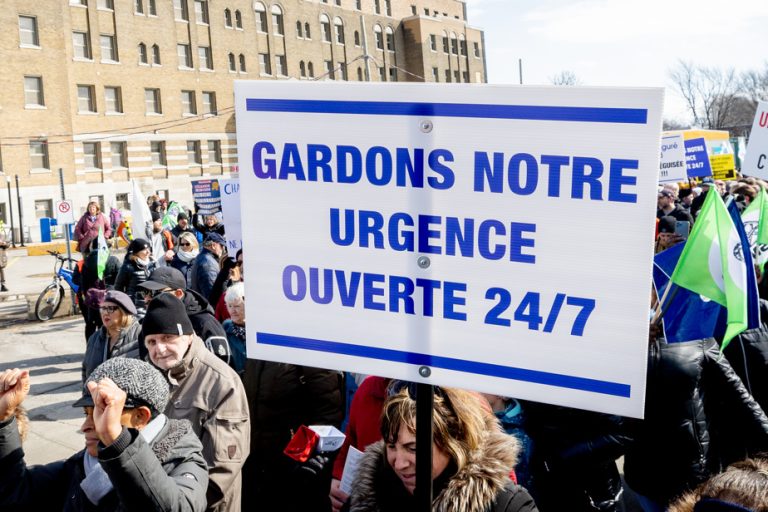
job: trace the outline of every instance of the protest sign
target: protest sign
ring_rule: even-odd
[[[652,246],[649,242],[656,211],[662,89],[495,87],[471,85],[280,83],[237,81],[235,87],[242,217],[250,221],[244,242],[249,357],[358,372],[439,385],[455,386],[503,395],[641,418],[645,388]]]
[[[760,101],[758,105],[749,140],[742,170],[743,174],[764,179],[768,179],[768,101]]]
[[[219,187],[221,195],[221,210],[226,231],[227,250],[230,257],[234,258],[237,252],[242,246],[241,215],[240,204],[239,179],[236,178],[232,179],[219,179]]]
[[[192,181],[193,198],[196,212],[201,215],[211,215],[221,211],[220,189],[218,180],[214,179],[208,179],[206,180],[200,180]]]
[[[669,135],[661,138],[660,168],[659,175],[659,183],[687,181],[686,158],[684,143],[682,135]]]
[[[711,176],[712,172],[707,152],[706,143],[704,138],[696,138],[694,139],[689,139],[684,142],[686,153],[687,174],[690,178]]]
[[[706,141],[708,149],[710,164],[712,168],[713,178],[721,180],[728,180],[736,178],[735,169],[735,156],[731,145],[729,139],[715,139],[711,138]]]

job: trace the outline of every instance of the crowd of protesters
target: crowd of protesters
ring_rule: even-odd
[[[85,449],[65,461],[27,468],[22,447],[26,421],[22,404],[33,380],[25,370],[0,371],[0,510],[45,510],[386,511],[414,511],[416,408],[412,383],[368,375],[346,404],[348,378],[336,371],[247,358],[243,251],[228,255],[224,224],[216,215],[177,214],[174,227],[163,227],[164,203],[151,196],[147,202],[153,215],[146,239],[138,237],[129,242],[123,262],[112,256],[97,276],[97,236],[115,229],[92,202],[76,229],[84,263],[77,269],[87,340],[82,366],[82,397],[73,405],[84,409]],[[435,511],[502,512],[623,511],[629,488],[644,511],[768,511],[768,301],[762,302],[764,324],[739,335],[723,353],[714,337],[668,344],[659,325],[650,325],[645,420],[639,420],[451,388],[435,387],[432,479]],[[717,193],[744,209],[767,183],[749,178],[727,183],[709,178],[697,183],[659,186],[656,232],[657,253],[685,240],[708,194]],[[346,422],[345,441],[337,452],[310,454],[300,461],[286,455],[285,448],[302,426],[331,425],[339,428]],[[351,448],[365,452],[349,495],[340,483]],[[623,480],[616,462],[624,457]]]

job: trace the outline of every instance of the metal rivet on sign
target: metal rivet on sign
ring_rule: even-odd
[[[426,378],[430,376],[431,374],[431,369],[427,366],[421,366],[419,369],[419,373],[422,377]]]
[[[418,258],[417,263],[420,268],[425,269],[429,267],[431,263],[430,259],[426,256],[422,256]]]
[[[431,132],[433,128],[433,124],[431,121],[427,120],[421,120],[419,124],[420,128],[422,132],[427,133]]]

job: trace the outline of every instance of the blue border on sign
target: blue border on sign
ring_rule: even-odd
[[[353,356],[416,365],[424,365],[444,369],[539,384],[628,398],[630,397],[631,386],[626,384],[533,370],[432,355],[315,339],[261,332],[256,332],[256,342],[260,344]]]
[[[355,101],[303,100],[246,98],[246,111],[339,114],[417,116],[472,118],[579,122],[637,124],[647,124],[648,109],[634,108],[619,108],[555,106],[516,105],[463,104],[457,103],[434,103]]]

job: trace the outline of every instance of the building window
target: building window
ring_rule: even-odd
[[[189,115],[196,115],[197,111],[195,99],[195,92],[190,90],[182,90],[181,92],[182,114]]]
[[[463,56],[467,56],[467,43],[463,36],[464,35],[462,35],[459,41],[460,49],[460,54]]]
[[[199,63],[200,69],[209,70],[213,69],[211,54],[211,48],[206,46],[199,46],[198,49],[198,53]]]
[[[246,64],[246,60],[244,54],[240,54],[239,56],[239,60],[240,72],[242,73],[246,73],[247,71]]]
[[[174,16],[176,20],[181,21],[189,21],[189,16],[187,4],[187,0],[173,0],[174,10]]]
[[[357,47],[361,46],[360,45],[360,34],[358,30],[354,31],[354,45]]]
[[[209,24],[208,9],[207,0],[195,0],[194,6],[196,22],[200,24]]]
[[[192,60],[191,49],[190,45],[186,44],[177,44],[177,48],[178,62],[180,67],[187,68],[192,68]]]
[[[341,6],[341,0],[335,0],[336,7],[337,6]]]
[[[100,143],[94,142],[83,142],[83,149],[84,167],[87,169],[101,169]]]
[[[397,82],[397,71],[394,67],[390,67],[389,70],[389,81],[393,82]]]
[[[311,36],[310,27],[309,21],[305,23],[305,28],[304,35],[307,40],[311,40]]]
[[[347,67],[345,63],[341,62],[337,64],[337,70],[338,68],[341,76],[341,80],[346,81],[348,80]]]
[[[155,43],[152,47],[153,63],[155,65],[161,65],[160,52],[159,46]]]
[[[94,87],[91,85],[77,85],[78,103],[78,112],[83,113],[92,113],[96,112],[96,108],[94,94]]]
[[[384,46],[382,30],[380,26],[376,25],[374,28],[375,44],[377,49],[382,50],[384,49]]]
[[[439,71],[437,67],[433,67],[432,69],[432,73],[433,81],[435,82],[439,82]]]
[[[454,82],[459,83],[460,81],[460,74],[458,70],[457,70],[455,71],[454,72]]]
[[[301,21],[297,21],[296,24],[296,28],[297,38],[302,39],[303,37],[303,25]]]
[[[358,67],[357,70],[357,77],[358,81],[363,81],[363,71],[361,67]]]
[[[222,164],[221,149],[221,145],[220,141],[216,140],[207,140],[208,158],[208,163]]]
[[[313,78],[315,77],[313,63],[308,61],[307,68],[309,78]]]
[[[332,61],[328,60],[324,60],[324,68],[325,76],[332,80],[335,79],[333,69],[333,65]]]
[[[225,18],[225,27],[231,28],[233,27],[232,20],[232,15],[231,10],[227,8],[224,12]]]
[[[391,27],[387,27],[385,32],[386,36],[386,40],[387,50],[391,52],[395,52],[395,46],[393,29]]]
[[[285,55],[276,55],[276,70],[278,76],[287,76],[287,64]]]
[[[386,82],[386,70],[384,66],[382,66],[378,68],[380,81],[382,82]]]
[[[467,71],[463,71],[462,74],[462,78],[463,82],[468,83],[469,83],[469,75]]]
[[[276,35],[284,35],[283,19],[283,15],[282,10],[279,6],[273,5],[271,9],[272,17],[273,33]]]
[[[72,36],[73,44],[73,52],[75,58],[86,59],[91,60],[91,51],[88,36],[88,34],[84,32],[73,32]]]
[[[32,169],[50,169],[49,164],[47,140],[35,140],[29,142],[30,165]]]
[[[41,107],[45,105],[44,100],[43,86],[42,77],[34,76],[25,76],[24,79],[25,106],[30,107]]]
[[[162,112],[161,102],[160,89],[154,88],[145,88],[145,110],[146,114],[161,114]]]
[[[448,34],[444,32],[442,37],[443,51],[446,54],[448,54],[450,50],[449,47],[449,40],[447,35]]]
[[[146,45],[143,43],[139,43],[138,47],[139,61],[140,64],[148,64],[148,60],[147,49]]]
[[[114,169],[127,168],[127,161],[126,142],[110,142],[111,163],[111,167]]]
[[[417,9],[416,5],[411,5],[412,16],[417,14]]]
[[[381,14],[381,9],[380,0],[374,0],[374,10],[376,14]]]
[[[135,13],[138,14],[143,15],[144,13],[143,0],[135,0],[134,5],[135,3]]]
[[[215,92],[209,91],[202,91],[202,114],[217,114],[216,101],[216,97]]]
[[[458,47],[457,40],[455,34],[451,34],[451,53],[455,55],[458,55]]]
[[[424,14],[425,16],[429,16],[429,9],[427,8],[422,9],[424,10]]]
[[[167,166],[166,150],[164,141],[151,141],[150,145],[151,159],[152,165],[154,168],[163,167]]]
[[[201,165],[200,141],[187,141],[186,143],[188,164],[192,164]]]
[[[450,70],[446,69],[445,72],[445,82],[447,83],[451,82],[451,74]]]
[[[268,75],[272,75],[270,63],[269,54],[263,53],[259,53],[259,60],[260,70],[261,74]]]
[[[385,7],[386,15],[388,16],[392,16],[392,13],[391,0],[385,0]]]
[[[267,33],[267,26],[266,9],[264,5],[260,2],[255,2],[254,7],[256,18],[256,26],[258,32]]]
[[[39,40],[37,22],[36,17],[30,16],[18,16],[20,42],[21,46],[34,47],[39,47]]]
[[[123,113],[121,92],[121,88],[114,86],[105,86],[104,90],[105,94],[105,111],[108,113]]]
[[[300,61],[299,67],[300,71],[300,77],[302,78],[306,78],[306,66],[304,61]]]
[[[437,36],[434,34],[430,34],[430,50],[434,52],[438,51],[437,50]]]
[[[236,72],[237,68],[236,67],[236,61],[235,56],[233,53],[229,53],[228,55],[229,71],[232,72]]]
[[[148,7],[149,15],[152,16],[157,16],[156,0],[148,0]]]
[[[49,218],[53,216],[53,208],[52,199],[45,199],[41,200],[35,200],[34,204],[35,206],[35,211],[36,219],[40,219],[45,217]]]
[[[320,15],[321,35],[321,40],[325,42],[331,42],[331,38],[330,19],[324,14]]]
[[[478,42],[473,42],[473,49],[474,57],[478,58],[481,56],[480,53],[480,47]]]
[[[101,57],[102,61],[116,62],[119,60],[117,50],[115,36],[113,35],[101,35],[100,37]]]
[[[336,43],[341,45],[345,44],[344,32],[343,21],[338,17],[334,19],[334,25],[336,37]]]
[[[362,10],[362,0],[356,0],[355,2],[355,6],[356,10]]]
[[[242,21],[242,15],[240,10],[236,10],[235,13],[235,25],[237,29],[241,29],[243,28]]]
[[[115,196],[115,207],[120,210],[130,210],[129,193],[117,193]]]

